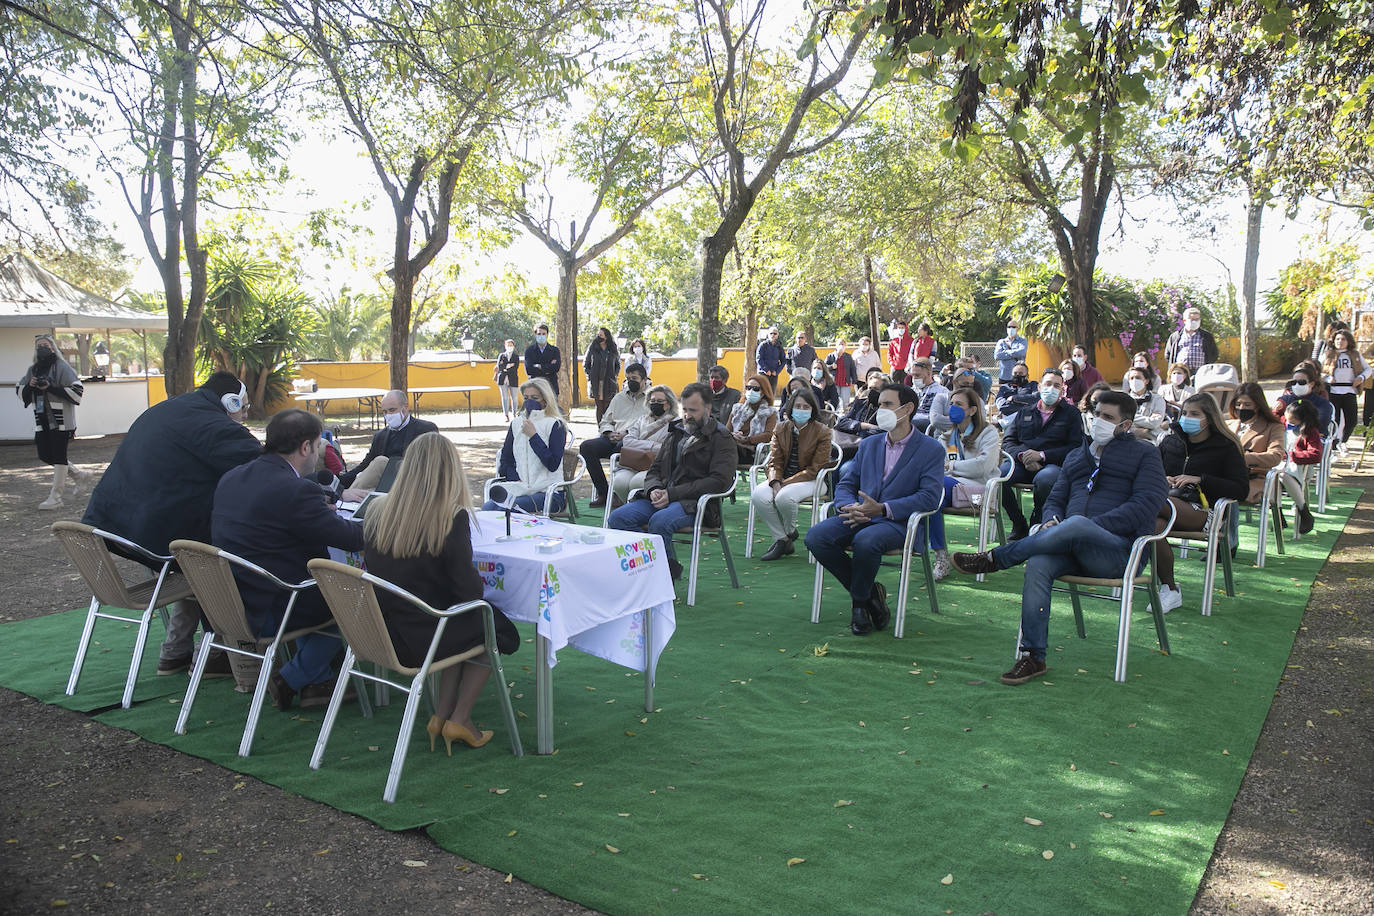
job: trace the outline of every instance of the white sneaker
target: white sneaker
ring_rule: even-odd
[[[46,500],[39,504],[38,508],[42,510],[50,510],[62,507],[63,501],[60,496],[54,493],[49,496]]]
[[[933,571],[933,578],[937,581],[942,580],[948,576],[951,570],[949,555],[947,550],[937,550],[934,552]]]
[[[1159,590],[1159,594],[1162,612],[1166,614],[1182,606],[1183,601],[1180,588],[1175,587],[1161,586]]]

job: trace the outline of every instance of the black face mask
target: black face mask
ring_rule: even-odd
[[[35,366],[41,370],[45,370],[50,367],[55,363],[57,356],[56,352],[50,349],[45,348],[36,350],[35,357]]]
[[[628,379],[626,383],[627,390],[632,393],[636,393],[640,391],[641,387],[641,382],[636,379]]]
[[[873,389],[868,392],[867,397],[870,406],[876,406],[880,394],[880,390]]]
[[[657,417],[662,416],[666,411],[666,404],[658,403],[649,403],[649,411],[652,416]]]
[[[1237,417],[1243,422],[1248,422],[1253,419],[1256,414],[1255,409],[1236,409]]]

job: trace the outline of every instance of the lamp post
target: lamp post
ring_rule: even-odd
[[[475,365],[476,356],[473,350],[475,344],[475,340],[470,331],[465,331],[460,342],[462,346],[468,353],[470,365]]]

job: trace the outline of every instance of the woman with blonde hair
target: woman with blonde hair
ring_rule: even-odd
[[[364,559],[368,572],[407,590],[437,609],[483,598],[484,584],[474,564],[471,538],[472,498],[457,447],[440,433],[430,432],[417,437],[407,449],[405,460],[390,492],[377,498],[364,519]],[[490,667],[481,661],[468,661],[442,671],[439,692],[427,730],[433,751],[436,737],[442,737],[449,752],[455,739],[476,748],[488,743],[494,732],[477,728],[471,717],[474,705],[490,675]],[[423,664],[438,621],[404,600],[385,592],[378,592],[378,601],[400,662],[410,667]],[[434,657],[452,656],[484,643],[483,619],[474,612],[449,619]],[[500,610],[494,609],[498,651],[509,655],[519,647],[519,632]]]
[[[550,384],[543,378],[531,378],[520,387],[523,404],[509,427],[498,463],[498,473],[501,483],[489,492],[493,498],[481,507],[485,510],[499,509],[511,504],[531,513],[542,511],[547,488],[563,479],[563,460],[568,438],[567,427]],[[562,490],[556,492],[550,511],[561,511],[567,501]]]
[[[1168,368],[1168,382],[1160,386],[1157,393],[1162,397],[1175,416],[1185,401],[1196,393],[1196,389],[1191,385],[1191,372],[1185,364],[1175,363]]]

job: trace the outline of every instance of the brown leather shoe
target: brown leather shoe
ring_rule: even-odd
[[[957,552],[952,555],[951,559],[955,568],[966,574],[974,575],[991,573],[998,570],[991,551],[969,553]]]
[[[1042,676],[1047,670],[1047,663],[1042,659],[1035,659],[1027,655],[1021,657],[1012,668],[1001,676],[1001,683],[1007,685],[1020,685],[1036,677]]]
[[[306,686],[301,690],[300,699],[301,708],[328,706],[336,685],[336,679],[333,679]],[[350,682],[343,698],[345,702],[356,700],[356,690]]]

